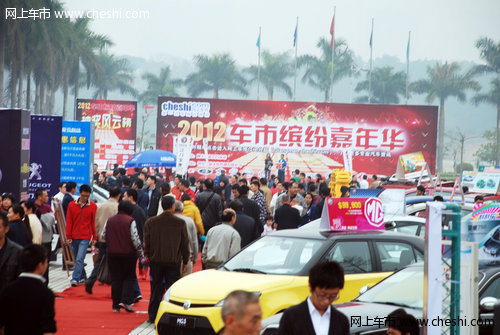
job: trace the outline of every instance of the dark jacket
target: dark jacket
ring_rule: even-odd
[[[137,192],[138,196],[137,201],[137,205],[140,207],[144,210],[144,214],[148,212],[148,208],[149,200],[148,196],[144,190],[138,189]]]
[[[147,218],[145,212],[141,207],[136,204],[135,206],[134,204],[134,210],[132,216],[136,222],[136,226],[141,243],[143,244],[144,238],[143,240],[144,230],[144,225]]]
[[[258,205],[255,201],[250,199],[246,196],[240,196],[239,199],[243,204],[243,212],[247,215],[253,218],[256,223],[258,223],[257,227],[258,229],[258,236],[260,236],[263,230],[263,226],[260,222],[260,209]]]
[[[6,235],[10,240],[18,244],[22,247],[26,246],[27,244],[31,243],[31,240],[27,232],[27,228],[24,222],[20,221],[16,221],[14,222],[9,222],[9,230]]]
[[[315,333],[314,327],[310,315],[307,300],[297,305],[292,306],[285,310],[280,321],[279,331],[278,335],[314,335]],[[330,335],[349,335],[349,322],[347,317],[342,313],[338,311],[335,307],[331,306],[330,327],[328,333]]]
[[[147,212],[148,216],[149,217],[156,216],[158,212],[159,203],[161,196],[161,194],[159,190],[155,188],[152,192],[150,200],[149,197],[149,190],[145,191],[146,196],[149,200],[149,204]]]
[[[134,256],[136,253],[131,237],[131,223],[135,220],[130,216],[120,211],[119,213],[109,218],[106,223],[106,235],[107,253],[111,255],[130,255]]]
[[[240,211],[236,212],[236,221],[233,227],[239,234],[241,238],[241,248],[243,248],[255,240],[260,235],[257,235],[258,229],[253,218],[247,215]]]
[[[56,333],[56,328],[54,302],[54,294],[43,282],[36,278],[22,277],[9,284],[0,294],[0,328],[5,325],[5,334],[21,334],[40,335],[44,333]]]
[[[149,258],[150,262],[165,265],[180,265],[181,261],[187,265],[190,256],[189,241],[186,225],[184,220],[169,212],[164,212],[157,216],[147,219],[144,228],[144,255]]]
[[[22,251],[22,247],[16,243],[6,238],[5,243],[3,247],[0,251],[0,291],[8,284],[12,282],[16,279],[20,272],[20,266],[19,259]]]
[[[278,208],[275,213],[274,220],[277,224],[277,230],[296,228],[301,224],[301,219],[298,209],[292,208],[289,204],[285,204]]]
[[[212,190],[205,190],[197,195],[194,202],[197,207],[199,208],[201,215],[205,232],[206,235],[209,229],[216,225],[217,223],[221,221],[223,206],[222,201],[219,195],[214,193]]]
[[[62,206],[65,217],[66,217],[69,204],[73,201],[75,200],[72,194],[68,192],[64,195],[62,202]]]

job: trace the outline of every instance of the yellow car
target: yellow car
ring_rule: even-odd
[[[179,280],[168,289],[160,305],[155,322],[158,334],[216,334],[222,328],[221,309],[224,297],[233,290],[240,289],[261,293],[260,301],[264,319],[302,301],[309,295],[308,282],[308,272],[313,265],[321,261],[333,260],[339,262],[345,270],[345,284],[337,303],[347,302],[357,297],[361,288],[366,285],[373,285],[393,272],[402,268],[411,263],[423,260],[424,242],[421,238],[404,234],[381,231],[359,231],[326,232],[293,229],[274,232],[259,239],[242,250],[216,270],[207,270],[194,273]]]

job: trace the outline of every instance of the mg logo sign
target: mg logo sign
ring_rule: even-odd
[[[365,217],[370,225],[374,226],[375,227],[380,227],[384,222],[383,218],[382,203],[379,198],[369,198],[365,203],[364,209]]]

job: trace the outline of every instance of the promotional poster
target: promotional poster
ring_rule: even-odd
[[[122,166],[135,155],[136,141],[137,111],[137,102],[133,101],[116,101],[108,100],[76,99],[76,116],[78,120],[87,121],[92,121],[95,125],[95,147],[94,149],[95,161],[98,165],[99,170],[109,170],[116,163]]]
[[[63,121],[62,125],[61,150],[61,173],[60,177],[61,181],[72,181],[76,182],[78,191],[82,184],[92,185],[93,181],[93,176],[94,131],[91,122],[73,121]]]
[[[344,167],[343,152],[349,151],[352,156],[352,169],[357,172],[390,176],[395,172],[400,155],[421,151],[426,161],[433,168],[435,164],[437,121],[437,106],[407,106],[268,101],[207,99],[158,97],[157,149],[173,151],[174,136],[191,135],[194,140],[188,174],[214,177],[222,168],[230,175],[239,171],[248,175],[264,175],[264,162],[266,154],[271,153],[274,164],[271,173],[277,174],[276,167],[282,153],[289,164],[287,173],[296,169],[309,175],[330,173],[332,169]],[[204,149],[204,140],[207,145],[207,156]]]
[[[47,192],[50,199],[58,193],[58,184],[60,180],[61,146],[62,124],[62,117],[56,116],[32,115],[31,120],[30,162],[29,189],[29,198],[34,201],[34,194],[38,188],[44,188]]]

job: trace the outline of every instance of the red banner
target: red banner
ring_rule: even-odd
[[[89,99],[77,99],[76,104],[76,116],[78,120],[91,121],[95,123],[95,135],[94,160],[98,165],[100,170],[112,168],[112,164],[116,163],[122,166],[135,154],[136,140],[137,102],[127,101],[95,100]]]
[[[245,172],[249,175],[264,175],[264,161],[267,153],[271,153],[274,163],[271,173],[277,174],[276,169],[280,154],[285,154],[290,171],[297,169],[311,175],[318,173],[325,175],[335,168],[343,167],[342,151],[349,149],[352,153],[354,171],[386,175],[395,173],[399,155],[422,150],[428,164],[433,167],[435,159],[437,124],[437,107],[427,106],[413,106],[322,103],[205,99],[158,97],[157,148],[171,151],[173,147],[173,137],[180,134],[194,136],[194,145],[188,173],[198,175],[214,176],[217,169],[223,168],[230,174]],[[207,141],[208,163],[206,164],[203,139]]]
[[[327,198],[326,203],[327,205],[323,207],[323,212],[321,218],[320,229],[336,231],[341,230],[384,230],[384,220],[381,200],[377,198]]]

